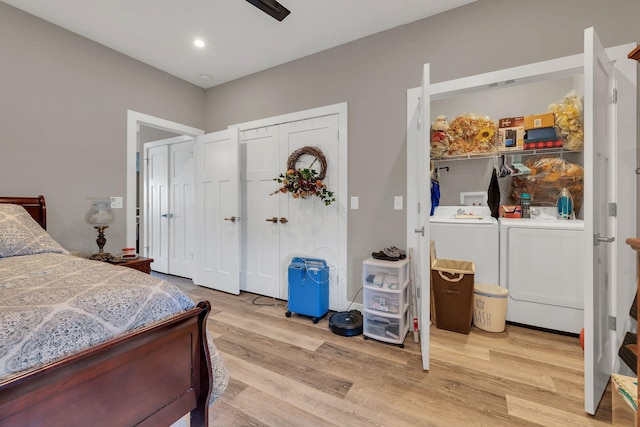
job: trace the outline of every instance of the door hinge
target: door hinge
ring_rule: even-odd
[[[612,88],[611,91],[611,103],[616,104],[617,102],[617,90],[616,88]]]
[[[417,120],[417,129],[420,130],[421,128],[421,124],[422,120],[423,119],[419,118]]]
[[[616,331],[617,329],[617,322],[616,317],[612,316],[608,316],[608,329],[612,331]]]
[[[417,213],[420,214],[421,210],[421,206],[419,202],[417,208]]]
[[[422,290],[418,287],[416,287],[416,298],[419,299],[420,297],[420,290]]]
[[[611,217],[617,217],[617,203],[613,202],[608,204],[608,215]]]

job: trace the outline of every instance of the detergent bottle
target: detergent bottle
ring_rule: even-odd
[[[520,197],[521,211],[521,218],[531,218],[530,214],[531,198],[530,194],[526,193],[521,193]]]
[[[571,194],[567,188],[563,188],[558,195],[557,204],[558,219],[574,219],[573,203],[573,199]]]

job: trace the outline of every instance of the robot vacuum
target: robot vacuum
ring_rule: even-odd
[[[363,334],[363,319],[361,313],[357,310],[349,310],[351,311],[337,312],[331,315],[329,319],[329,327],[332,332],[338,335],[345,336],[355,336]]]

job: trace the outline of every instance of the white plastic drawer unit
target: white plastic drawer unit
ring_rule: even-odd
[[[363,283],[370,284],[379,287],[384,284],[387,289],[393,289],[392,283],[399,285],[394,289],[399,289],[408,279],[408,262],[405,260],[394,261],[376,260],[371,258],[363,262]]]
[[[405,284],[402,289],[392,290],[378,289],[380,290],[367,289],[364,305],[366,309],[379,311],[396,315],[400,315],[404,309],[404,305],[408,303],[408,283],[405,282]]]
[[[410,295],[409,264],[408,260],[388,261],[369,258],[363,262],[363,331],[365,338],[370,338],[402,346],[408,330],[410,312],[409,307]]]
[[[404,317],[392,317],[379,314],[365,310],[364,334],[369,337],[383,341],[392,342],[402,342],[407,331],[404,325],[408,325],[410,319],[408,319],[409,313],[408,311],[403,314]]]

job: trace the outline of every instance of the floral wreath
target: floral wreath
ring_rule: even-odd
[[[287,161],[287,171],[272,179],[283,185],[277,190],[270,194],[291,193],[293,198],[304,198],[314,195],[320,198],[327,206],[335,201],[333,192],[329,191],[323,181],[326,176],[327,166],[327,162],[325,156],[319,148],[307,146],[296,150],[291,153]],[[299,159],[305,154],[315,157],[309,168],[300,169],[296,169],[296,165]],[[320,173],[311,168],[317,160],[320,162]]]

